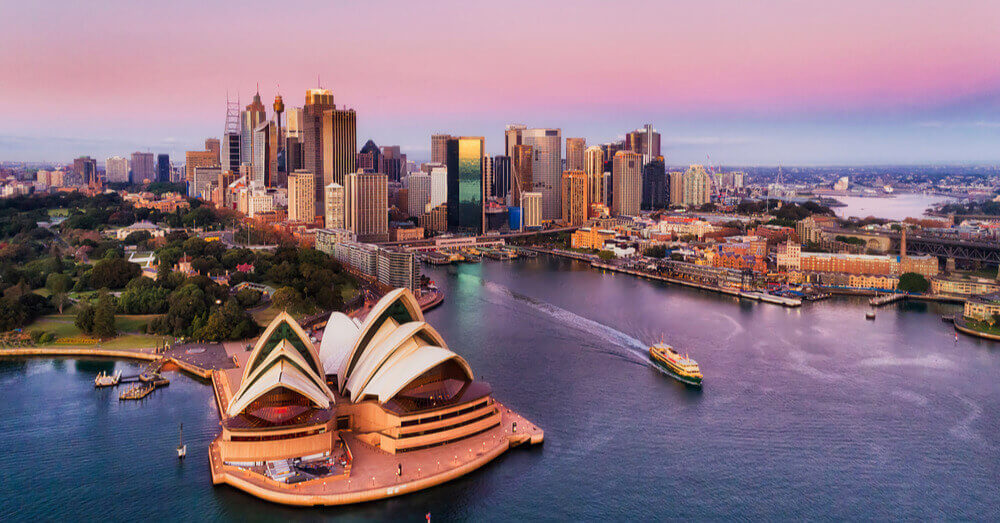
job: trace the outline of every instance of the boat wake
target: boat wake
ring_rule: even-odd
[[[628,334],[593,320],[581,316],[557,306],[517,292],[501,284],[480,279],[482,287],[494,294],[511,299],[534,310],[545,314],[565,326],[587,335],[583,337],[583,344],[589,348],[627,359],[632,362],[649,365],[647,357],[647,346],[640,340]],[[611,348],[620,350],[607,350]]]

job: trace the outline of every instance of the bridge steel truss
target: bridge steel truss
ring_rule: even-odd
[[[1000,264],[1000,243],[978,242],[961,241],[920,237],[907,237],[907,254],[931,255],[941,258],[952,258],[956,260],[961,260],[986,264],[996,265]],[[894,247],[898,248],[899,238],[893,240]]]

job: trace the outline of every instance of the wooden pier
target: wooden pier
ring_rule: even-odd
[[[155,379],[149,381],[134,385],[120,394],[119,400],[139,400],[144,398],[158,388],[168,386],[169,384],[169,380],[157,374]]]
[[[871,298],[869,302],[872,307],[877,307],[887,305],[895,302],[900,301],[906,298],[906,294],[898,293],[893,293],[891,294],[877,295]]]

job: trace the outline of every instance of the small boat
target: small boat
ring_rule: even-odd
[[[867,320],[875,320],[876,316],[876,314],[874,310],[867,312],[865,317],[866,317]]]
[[[670,346],[661,342],[651,346],[649,352],[651,360],[661,368],[665,370],[674,378],[686,384],[698,387],[702,387],[703,376],[697,362],[686,355],[682,356]]]
[[[180,427],[180,435],[179,444],[176,449],[177,453],[179,459],[183,459],[186,455],[187,447],[183,443],[183,425],[181,422]]]

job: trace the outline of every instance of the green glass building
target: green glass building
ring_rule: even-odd
[[[483,161],[485,154],[485,139],[481,137],[456,137],[448,140],[446,147],[447,179],[447,219],[449,231],[479,234],[483,233],[484,215],[484,204]]]

